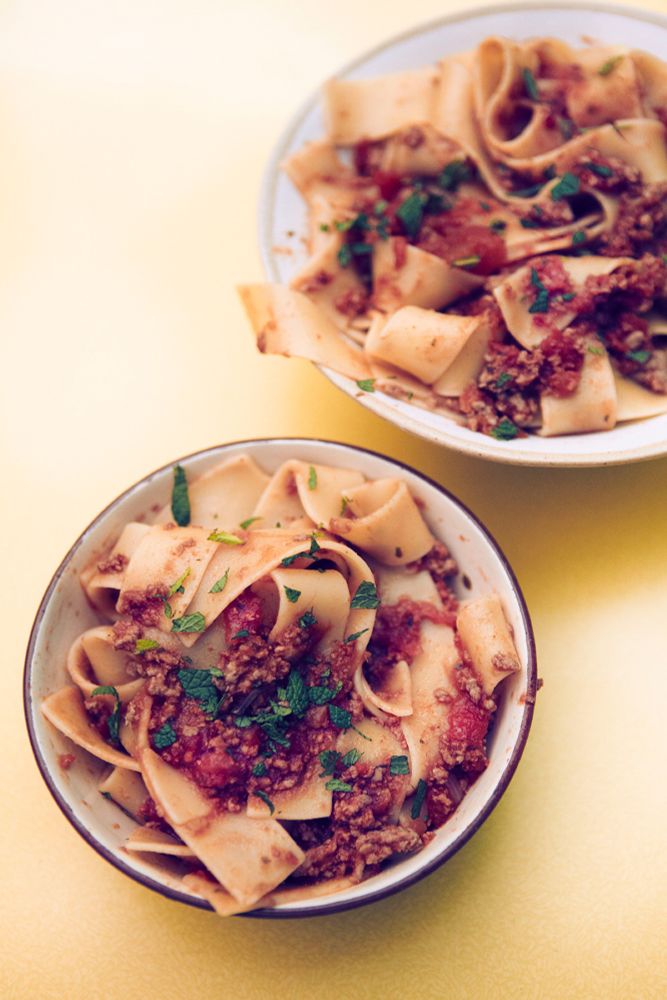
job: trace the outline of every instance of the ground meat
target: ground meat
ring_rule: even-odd
[[[373,633],[368,649],[369,658],[365,666],[365,673],[372,686],[377,690],[382,688],[387,671],[401,660],[411,663],[422,650],[420,638],[422,621],[430,621],[453,626],[455,622],[455,612],[438,608],[428,601],[415,601],[407,597],[401,597],[395,605],[383,605],[379,608]]]
[[[349,288],[335,300],[334,305],[337,311],[346,316],[352,318],[362,314],[367,310],[369,301],[368,293],[364,289],[358,288]]]
[[[270,684],[287,677],[294,663],[306,654],[313,641],[311,630],[302,628],[296,623],[288,627],[273,643],[259,635],[251,635],[235,644],[229,652],[222,653],[218,665],[222,671],[228,695],[232,699],[249,692],[259,685]]]
[[[620,197],[618,205],[618,215],[611,231],[602,235],[599,242],[599,254],[612,257],[629,256],[637,257],[642,253],[648,251],[661,254],[667,249],[667,183],[663,183],[647,185],[638,193],[630,189]]]
[[[391,826],[360,835],[356,842],[356,848],[358,853],[363,859],[366,865],[377,865],[394,855],[410,853],[419,849],[422,844],[421,838],[417,832],[411,829],[398,826]]]
[[[58,761],[60,768],[64,771],[69,770],[72,765],[75,761],[75,756],[70,753],[63,753],[58,756]]]
[[[452,580],[459,572],[457,563],[445,545],[441,542],[436,542],[430,550],[418,560],[408,563],[405,568],[409,572],[417,572],[424,571],[430,574],[437,589],[445,610],[454,613],[458,607],[458,601],[451,585]]]
[[[128,557],[120,553],[115,554],[117,555],[111,556],[97,564],[98,573],[105,574],[119,573],[124,570],[128,563]]]
[[[491,334],[491,341],[503,341],[508,334],[507,327],[495,297],[487,291],[459,301],[456,306],[456,312],[461,315],[478,316],[483,318]]]
[[[120,614],[128,615],[137,622],[145,626],[149,627],[158,625],[164,613],[164,603],[169,589],[169,585],[157,584],[144,591],[132,590],[123,592],[118,603],[118,610]]]
[[[603,192],[617,195],[625,191],[632,191],[634,195],[641,182],[641,174],[638,168],[630,166],[618,157],[606,156],[591,146],[586,152],[575,160],[569,167],[570,172],[578,176],[585,187]]]

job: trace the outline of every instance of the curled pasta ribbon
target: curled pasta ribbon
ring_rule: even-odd
[[[404,565],[418,559],[431,549],[435,541],[405,483],[397,479],[382,479],[366,483],[348,491],[346,516],[333,519],[330,523],[331,529],[345,538],[349,542],[388,566]]]

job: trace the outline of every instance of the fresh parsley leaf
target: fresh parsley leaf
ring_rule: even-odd
[[[308,694],[311,705],[322,705],[326,704],[330,701],[338,694],[342,687],[342,683],[339,681],[335,688],[331,688],[323,685],[313,685],[308,688]]]
[[[359,389],[365,392],[375,392],[375,378],[370,378],[368,379],[358,380],[356,383]]]
[[[602,64],[597,71],[598,75],[605,77],[611,74],[616,67],[623,59],[623,55],[619,53],[619,55],[612,57]]]
[[[147,638],[142,638],[135,641],[135,654],[141,654],[147,651],[160,648],[159,643],[155,640]]]
[[[330,225],[326,223],[321,223],[319,227],[320,231],[325,232],[329,232],[330,230]]]
[[[336,766],[341,756],[336,750],[326,750],[319,753],[319,759],[323,769],[319,776],[322,777],[334,774]]]
[[[172,515],[176,524],[183,527],[189,525],[191,514],[187,477],[183,467],[177,464],[173,469],[173,480],[171,504]]]
[[[234,723],[237,728],[243,729],[248,728],[256,722],[255,717],[249,716],[238,716],[234,719]]]
[[[239,526],[243,530],[247,530],[254,522],[262,519],[261,516],[253,516],[241,522]]]
[[[491,429],[491,435],[498,440],[511,440],[517,437],[519,430],[517,426],[507,417],[503,417],[497,425]]]
[[[594,355],[604,356],[605,352],[603,349],[595,346],[587,346],[587,352]]]
[[[301,591],[284,585],[284,591],[288,601],[291,603],[296,603],[301,595]]]
[[[380,601],[375,584],[369,581],[363,581],[359,586],[351,602],[350,607],[352,609],[364,608],[365,609],[375,609],[380,605]]]
[[[309,695],[309,690],[305,683],[303,678],[298,670],[292,669],[289,675],[286,687],[286,699],[293,713],[297,717],[302,717],[305,713],[310,704]]]
[[[317,620],[312,611],[312,610],[305,612],[298,620],[298,624],[300,628],[305,629],[310,628],[316,624],[317,624]]]
[[[344,644],[349,644],[356,641],[359,638],[370,629],[366,628],[351,634],[344,639]]]
[[[171,631],[178,633],[197,633],[202,632],[206,629],[206,624],[204,616],[201,612],[197,612],[174,619],[173,618]]]
[[[228,580],[229,572],[229,567],[225,572],[222,577],[217,580],[210,589],[209,593],[218,593],[222,592],[227,584]]]
[[[537,83],[533,73],[529,68],[526,67],[522,69],[522,76],[525,90],[529,98],[534,101],[540,101],[540,95]]]
[[[380,216],[385,213],[388,206],[388,204],[386,200],[381,199],[376,202],[373,208],[374,215]]]
[[[551,198],[555,201],[575,195],[579,192],[580,184],[579,178],[570,172],[566,172],[560,179],[556,185],[551,189]]]
[[[627,352],[626,357],[643,366],[648,361],[651,356],[651,352],[647,350],[635,350]]]
[[[214,531],[208,536],[208,540],[213,542],[230,545],[240,545],[244,544],[244,540],[236,535],[234,534],[223,531]]]
[[[347,710],[333,704],[329,704],[328,707],[329,717],[332,724],[338,728],[345,730],[350,728],[352,721],[351,713]]]
[[[268,807],[272,816],[275,811],[275,807],[273,803],[265,792],[261,790],[255,790],[252,794],[261,799]]]
[[[203,712],[208,715],[216,715],[221,698],[220,693],[214,683],[210,670],[196,668],[178,669],[177,676],[186,696],[199,702]]]
[[[604,178],[610,178],[613,174],[613,170],[608,166],[591,162],[585,164],[586,168],[598,176]]]
[[[525,229],[535,229],[539,227],[539,223],[535,220],[528,218],[524,217],[519,220],[521,226]]]
[[[575,123],[567,116],[556,116],[556,123],[564,139],[568,140],[572,138],[576,129]]]
[[[308,487],[311,491],[316,489],[318,480],[316,470],[314,466],[310,464],[309,468],[308,481]]]
[[[416,791],[413,800],[411,810],[411,817],[413,820],[417,820],[421,813],[426,795],[427,791],[427,783],[422,779],[420,779],[417,785]]]
[[[370,242],[361,241],[359,242],[355,242],[349,245],[353,256],[361,256],[373,253],[373,246]]]
[[[356,748],[352,748],[343,755],[340,762],[343,767],[347,768],[352,766],[358,762],[362,755]]]
[[[479,255],[469,255],[469,256],[456,259],[452,261],[452,265],[457,267],[464,268],[473,267],[479,264],[481,259]]]
[[[153,744],[156,749],[164,749],[169,747],[177,741],[178,737],[170,722],[166,722],[153,736]]]
[[[344,517],[346,515],[347,509],[351,502],[349,498],[343,495],[341,501],[340,517]]]
[[[496,220],[492,220],[489,224],[489,228],[494,232],[499,233],[504,231],[507,227],[507,223],[503,220],[498,219]]]
[[[406,755],[397,755],[395,756],[391,756],[390,760],[389,773],[394,776],[401,775],[406,775],[410,773],[409,768],[408,759]]]
[[[437,182],[438,186],[445,190],[455,192],[461,183],[470,178],[470,171],[466,163],[462,160],[454,160],[446,166],[440,175]]]
[[[576,296],[576,292],[568,292],[564,293],[560,296],[562,301],[567,302],[572,301]]]
[[[325,784],[325,788],[328,790],[340,792],[352,792],[353,789],[351,785],[337,778],[333,778]]]
[[[191,569],[189,566],[184,572],[170,587],[167,596],[167,600],[178,593],[184,593],[184,582],[191,573]]]
[[[252,771],[252,775],[256,777],[260,777],[265,775],[267,769],[265,763],[260,761],[253,766]]]
[[[108,731],[110,740],[116,745],[120,746],[119,732],[120,724],[120,712],[121,704],[119,695],[115,686],[107,685],[103,685],[94,688],[90,695],[93,697],[100,695],[110,695],[114,697],[115,701],[114,708],[107,721]]]
[[[238,639],[245,638],[249,636],[249,631],[246,629],[240,629],[233,637],[232,635],[232,640]]]
[[[572,240],[572,245],[576,246],[586,242],[586,232],[579,230],[573,233]]]
[[[495,383],[495,388],[499,390],[503,388],[507,383],[512,381],[512,377],[509,373],[505,372],[501,372],[498,377]]]
[[[163,608],[165,616],[169,619],[172,619],[173,615],[173,611],[171,606],[165,598]]]
[[[312,557],[320,550],[320,546],[317,540],[317,533],[313,532],[310,537],[311,537],[311,541],[309,549],[307,554]]]

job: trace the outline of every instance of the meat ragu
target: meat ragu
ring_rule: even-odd
[[[248,286],[240,293],[262,350],[305,356],[353,378],[362,392],[381,391],[505,442],[534,433],[549,436],[611,430],[618,422],[667,413],[667,137],[667,64],[620,46],[573,48],[559,40],[486,38],[473,53],[446,57],[417,85],[414,75],[399,73],[374,80],[331,80],[323,92],[328,134],[294,153],[284,165],[309,210],[308,262],[293,275],[289,288]],[[308,348],[300,330],[313,331]]]
[[[126,845],[127,851],[169,855],[171,868],[179,864],[183,887],[208,899],[221,914],[350,887],[430,842],[487,764],[486,740],[497,706],[498,685],[521,667],[500,600],[491,592],[460,604],[457,589],[458,567],[445,542],[432,535],[425,511],[401,479],[366,480],[359,471],[290,460],[270,476],[241,454],[191,482],[177,465],[172,500],[143,531],[130,524],[81,582],[95,608],[108,610],[111,590],[117,602],[111,620],[83,633],[72,646],[67,662],[72,684],[50,695],[41,706],[45,717],[79,746],[60,757],[62,768],[76,766],[86,752],[113,766],[100,789],[138,822]]]

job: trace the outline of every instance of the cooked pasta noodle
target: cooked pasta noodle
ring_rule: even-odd
[[[327,136],[292,155],[284,166],[307,204],[309,260],[287,287],[266,285],[239,289],[262,351],[306,357],[358,381],[362,391],[381,390],[505,441],[535,431],[547,436],[611,429],[617,422],[667,413],[667,318],[661,320],[667,301],[667,63],[621,46],[594,45],[576,50],[558,39],[540,38],[522,42],[492,36],[468,53],[447,57],[435,65],[371,79],[331,80],[323,91]]]
[[[66,665],[71,683],[46,697],[41,708],[48,721],[83,751],[112,766],[98,788],[137,822],[125,845],[170,881],[208,900],[219,913],[227,914],[338,891],[376,873],[383,863],[418,850],[454,812],[462,795],[486,766],[486,734],[496,708],[497,685],[520,664],[499,599],[493,594],[460,604],[453,589],[458,568],[443,543],[435,538],[405,482],[395,477],[368,481],[359,471],[290,460],[269,477],[247,455],[225,461],[189,483],[182,468],[175,469],[180,499],[164,506],[151,523],[126,525],[116,542],[81,574],[83,589],[106,622],[84,631],[72,644]]]

